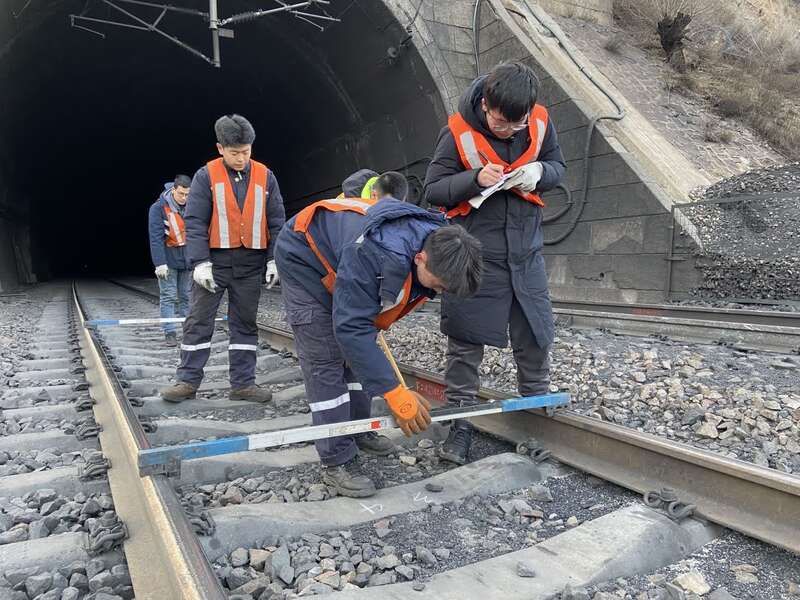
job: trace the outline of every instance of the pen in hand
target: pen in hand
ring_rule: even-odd
[[[498,163],[493,162],[492,159],[479,149],[476,148],[477,151],[482,158],[486,161],[486,165],[483,166],[492,165],[503,166]],[[508,173],[507,168],[508,167],[503,167],[503,173],[504,175]]]
[[[503,166],[492,162],[492,160],[483,152],[479,149],[476,149],[479,154],[487,161],[483,168],[479,171],[477,178],[477,183],[484,188],[490,187],[497,184],[504,177],[504,170]]]

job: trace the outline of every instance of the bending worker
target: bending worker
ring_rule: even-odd
[[[565,166],[554,126],[545,107],[537,103],[538,81],[533,71],[521,62],[496,66],[487,75],[477,78],[462,96],[459,107],[440,134],[435,152],[427,172],[423,193],[429,204],[443,207],[454,222],[462,225],[482,242],[485,267],[483,285],[474,297],[464,300],[445,293],[441,309],[441,329],[448,337],[445,377],[447,402],[455,406],[475,404],[479,385],[479,368],[486,344],[503,348],[508,345],[509,330],[517,372],[519,394],[526,396],[549,393],[549,350],[555,333],[543,255],[542,202],[540,194],[555,187],[564,176]],[[442,458],[461,464],[467,460],[473,431],[469,422],[456,420],[439,454]],[[479,204],[473,200],[485,188],[498,184],[503,174],[517,172],[513,180]]]
[[[187,175],[176,175],[174,182],[166,182],[164,191],[149,209],[149,238],[151,255],[159,285],[160,313],[161,318],[185,317],[188,310],[191,285],[191,271],[187,264],[185,254],[186,237],[184,219],[184,212],[192,179]],[[166,346],[177,346],[176,323],[163,323]]]
[[[406,202],[409,188],[407,180],[403,174],[393,171],[388,171],[380,175],[376,172],[369,169],[360,169],[346,178],[342,184],[342,192],[337,198],[358,198],[378,200],[386,195],[398,200]]]
[[[274,241],[285,221],[283,202],[276,177],[266,166],[250,158],[255,133],[253,127],[244,117],[235,114],[219,118],[215,125],[218,152],[221,156],[199,169],[192,180],[186,213],[187,259],[193,267],[194,287],[189,315],[184,323],[180,365],[177,370],[178,383],[162,391],[163,400],[175,402],[193,398],[203,378],[204,368],[209,357],[215,317],[224,292],[228,289],[228,303],[230,399],[263,402],[271,400],[271,392],[255,385],[257,341],[257,312],[264,272],[267,284],[277,281],[277,273],[272,256]]]
[[[346,198],[315,202],[288,221],[279,236],[275,252],[288,321],[292,327],[314,424],[328,424],[370,417],[371,397],[382,396],[406,436],[425,430],[430,422],[428,401],[399,383],[389,362],[376,344],[376,335],[428,298],[446,290],[456,296],[469,296],[479,288],[482,266],[479,242],[460,227],[446,225],[445,217],[387,197],[380,201]],[[372,432],[317,441],[316,445],[323,467],[323,481],[344,496],[366,497],[376,493],[374,482],[359,472],[356,456],[359,449],[382,456],[395,451],[391,440]]]

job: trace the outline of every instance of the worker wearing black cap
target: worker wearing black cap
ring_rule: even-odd
[[[402,201],[407,201],[409,187],[406,177],[396,171],[388,171],[380,174],[370,169],[360,169],[346,178],[342,184],[342,192],[339,197],[379,200],[384,197],[390,197]]]

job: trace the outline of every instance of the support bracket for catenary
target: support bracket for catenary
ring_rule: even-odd
[[[319,22],[337,22],[341,20],[330,15],[324,10],[324,6],[329,5],[331,0],[305,0],[289,3],[282,0],[275,0],[277,7],[258,9],[221,18],[218,12],[218,0],[209,0],[209,8],[208,12],[144,0],[99,0],[122,15],[121,20],[88,16],[86,7],[80,14],[69,14],[71,27],[86,31],[105,39],[105,34],[90,27],[86,24],[103,24],[157,34],[216,68],[221,68],[220,38],[234,39],[234,31],[224,26],[253,20],[270,15],[284,12],[324,30]],[[162,20],[168,12],[199,17],[206,21],[211,34],[212,51],[210,56],[164,30],[160,25]],[[146,18],[124,8],[123,4],[158,10],[158,14],[154,17]],[[320,8],[322,14],[303,9]]]

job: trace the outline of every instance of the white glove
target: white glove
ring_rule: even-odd
[[[520,190],[526,192],[534,192],[543,174],[543,165],[539,162],[532,162],[524,165],[515,170],[514,174],[507,183],[508,187],[504,186],[504,190],[510,187],[515,187]]]
[[[168,277],[169,271],[168,265],[164,264],[158,265],[155,269],[155,274],[158,279],[165,279]]]
[[[212,265],[211,261],[206,261],[195,266],[193,273],[193,278],[196,283],[212,293],[216,293],[217,286],[213,278]]]
[[[272,288],[279,280],[279,275],[277,269],[276,264],[274,260],[268,260],[267,267],[265,277],[265,283],[268,289]]]

